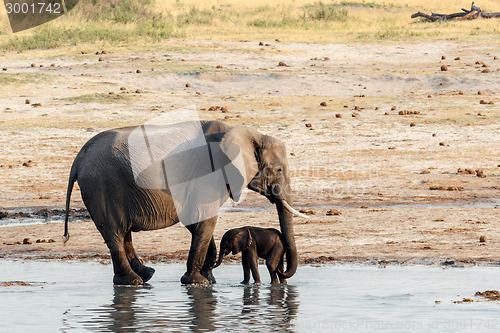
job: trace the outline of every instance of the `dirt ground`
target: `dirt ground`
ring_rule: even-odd
[[[312,211],[311,220],[295,218],[296,241],[302,263],[342,260],[411,263],[437,263],[451,260],[469,263],[495,263],[500,260],[499,188],[500,160],[500,41],[492,40],[473,43],[450,40],[423,43],[383,44],[304,44],[273,41],[232,43],[172,40],[164,44],[145,47],[98,49],[92,46],[63,49],[0,53],[0,182],[0,210],[15,212],[22,209],[63,208],[68,176],[72,161],[83,144],[98,132],[111,128],[159,121],[174,122],[184,119],[179,109],[194,106],[200,119],[220,119],[231,125],[246,125],[283,140],[288,150],[296,207]],[[70,223],[71,240],[62,244],[63,225],[48,218],[45,225],[25,225],[15,222],[0,229],[0,258],[86,259],[109,260],[108,251],[92,221]],[[133,234],[138,253],[150,261],[185,260],[189,247],[190,233],[181,225],[162,230]],[[227,229],[245,225],[279,227],[277,215],[270,203],[256,193],[249,193],[242,206],[221,214],[216,230],[217,242]],[[84,207],[76,188],[72,198],[72,207]],[[227,106],[227,112],[209,110],[211,106]],[[54,239],[53,243],[36,243],[37,239]],[[341,215],[326,215],[334,207]],[[16,244],[29,237],[33,244]]]

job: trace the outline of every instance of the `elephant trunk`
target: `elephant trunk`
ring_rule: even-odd
[[[282,279],[287,279],[291,277],[295,274],[298,264],[298,259],[297,250],[295,242],[293,226],[293,216],[289,209],[285,208],[285,201],[288,205],[292,204],[290,199],[282,199],[276,201],[276,206],[279,218],[281,230],[283,237],[285,241],[286,265],[286,272],[278,272],[278,273]]]
[[[224,257],[224,249],[221,247],[219,254],[219,257],[213,268],[217,268],[221,264]]]

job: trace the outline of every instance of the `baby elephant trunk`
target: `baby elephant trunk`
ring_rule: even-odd
[[[213,268],[217,268],[221,264],[224,257],[224,249],[221,248],[219,253],[219,257]]]

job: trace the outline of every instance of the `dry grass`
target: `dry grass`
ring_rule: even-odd
[[[105,5],[93,10],[88,1],[82,0],[72,13],[40,27],[14,35],[0,34],[0,44],[9,49],[51,48],[63,45],[76,45],[86,42],[96,42],[126,45],[159,41],[171,37],[213,40],[274,40],[327,43],[344,42],[422,40],[448,38],[477,38],[481,36],[490,37],[499,33],[497,19],[486,20],[456,21],[441,23],[430,23],[409,17],[417,11],[446,13],[459,12],[463,7],[470,8],[470,2],[457,0],[438,2],[427,0],[406,1],[400,0],[380,0],[326,1],[304,0],[288,1],[282,0],[270,2],[261,0],[246,2],[231,0],[214,0],[202,2],[191,0],[170,0],[154,1],[144,0],[140,11],[128,11],[116,9],[101,13]],[[484,0],[477,4],[486,12],[500,11],[498,1]],[[5,8],[0,11],[0,30],[9,31]],[[121,4],[132,3],[124,0]]]

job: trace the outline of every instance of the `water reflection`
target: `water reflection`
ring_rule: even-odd
[[[83,314],[72,311],[73,321],[68,317],[70,326],[109,332],[132,332],[138,329],[158,331],[171,330],[188,330],[196,332],[222,330],[229,327],[234,328],[246,328],[250,326],[255,329],[269,327],[289,331],[293,329],[293,321],[297,316],[299,304],[298,297],[298,292],[295,286],[290,285],[266,286],[253,286],[228,285],[224,286],[166,286],[138,288],[114,286],[111,304],[107,303],[97,308],[87,308]]]
[[[140,290],[138,288],[119,286],[114,286],[114,291],[113,302],[109,309],[109,313],[110,319],[106,328],[107,328],[111,331],[128,332],[127,328],[132,328],[137,326],[136,312],[134,308],[135,302],[136,304],[137,294]]]
[[[195,332],[204,331],[212,331],[216,329],[215,320],[216,315],[215,313],[217,301],[214,290],[212,286],[198,286],[185,286],[186,293],[188,297],[189,309],[188,311],[191,316],[190,328]]]

